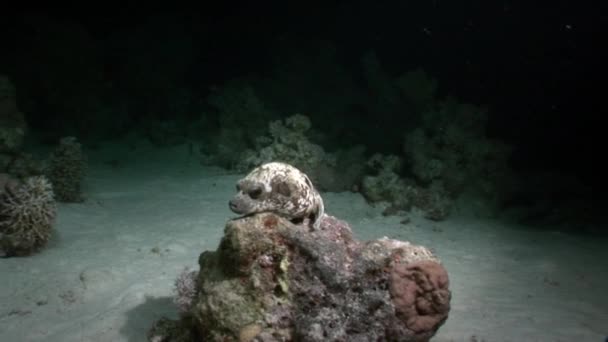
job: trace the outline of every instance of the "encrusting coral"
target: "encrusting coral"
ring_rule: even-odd
[[[365,196],[367,200],[373,203],[378,202],[385,202],[389,205],[384,212],[384,214],[389,214],[401,211],[409,211],[413,208],[420,210],[425,218],[436,221],[444,219],[449,214],[452,203],[452,199],[448,195],[443,188],[441,182],[437,181],[433,182],[427,187],[421,187],[412,179],[404,178],[400,176],[403,160],[395,155],[387,155],[375,154],[368,160],[367,165],[375,173],[364,177],[361,183],[361,193]]]
[[[254,147],[260,131],[267,125],[267,121],[272,120],[275,116],[274,112],[265,105],[251,85],[235,80],[219,88],[213,88],[207,99],[208,104],[217,111],[218,128],[212,135],[211,143],[200,149],[204,157],[203,163],[220,165],[229,168],[235,168],[241,159],[241,152]]]
[[[409,132],[404,141],[403,148],[406,158],[411,166],[411,172],[418,182],[425,184],[440,180],[452,197],[456,197],[467,190],[476,190],[483,197],[492,198],[497,191],[499,185],[510,177],[508,161],[511,152],[509,146],[499,141],[488,138],[486,132],[487,113],[484,108],[470,104],[460,103],[453,98],[449,98],[424,113],[421,126]]]
[[[271,121],[268,125],[268,136],[259,136],[256,142],[257,147],[257,151],[249,150],[244,153],[238,169],[246,170],[271,161],[280,161],[289,163],[309,173],[324,164],[331,165],[335,164],[335,160],[328,154],[324,150],[321,146],[310,141],[306,134],[311,129],[312,125],[311,120],[306,116],[302,114],[295,114],[282,120]]]
[[[320,145],[312,141],[310,136],[314,135],[315,130],[309,117],[305,115],[297,113],[282,119],[269,122],[267,133],[257,137],[255,149],[247,149],[240,154],[240,158],[236,168],[242,172],[269,162],[281,162],[288,163],[304,171],[320,190],[338,192],[350,190],[358,183],[363,173],[363,168],[361,164],[364,159],[365,148],[361,145],[355,146],[345,150],[328,152]]]
[[[47,244],[51,236],[57,209],[51,183],[43,176],[30,177],[21,182],[5,174],[0,174],[0,253],[4,256],[19,256],[28,255],[38,251]]]
[[[288,220],[272,213],[261,213],[229,221],[225,229],[225,234],[216,251],[205,251],[199,257],[199,272],[184,271],[179,279],[175,302],[180,305],[181,319],[177,321],[159,320],[149,333],[149,341],[380,341],[428,341],[446,320],[450,309],[451,294],[447,272],[438,259],[429,249],[403,241],[385,238],[369,241],[356,241],[347,222],[325,214],[319,230],[312,231],[305,225],[292,223]]]
[[[173,302],[177,305],[181,313],[186,313],[190,311],[196,297],[197,288],[196,284],[197,284],[196,280],[198,277],[198,271],[190,270],[189,268],[185,268],[175,281],[174,286],[174,292],[175,294]]]

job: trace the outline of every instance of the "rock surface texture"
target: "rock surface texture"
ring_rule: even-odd
[[[160,320],[148,335],[151,341],[184,341],[193,340],[216,341],[428,341],[446,320],[450,309],[451,294],[447,272],[436,257],[427,248],[401,241],[384,238],[365,242],[356,241],[347,223],[329,215],[324,215],[319,230],[312,230],[306,225],[298,225],[272,213],[261,213],[227,222],[224,236],[217,250],[202,252],[199,261],[200,269],[195,281],[196,291],[190,308],[183,313],[181,321]]]

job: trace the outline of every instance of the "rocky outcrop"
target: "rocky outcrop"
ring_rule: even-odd
[[[181,321],[160,320],[149,333],[150,341],[186,341],[190,340],[221,341],[428,341],[446,320],[449,312],[451,295],[447,272],[434,254],[426,248],[406,242],[385,238],[364,242],[356,241],[347,222],[325,214],[320,229],[312,231],[307,225],[297,225],[271,213],[263,213],[229,221],[225,228],[225,234],[217,250],[203,252],[200,257],[198,274],[193,274],[195,291],[179,291],[178,295],[194,294],[194,298],[181,299],[181,303],[191,303],[183,309]]]

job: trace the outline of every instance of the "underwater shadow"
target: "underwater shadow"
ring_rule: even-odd
[[[120,334],[126,337],[129,342],[138,342],[147,341],[147,333],[156,321],[162,317],[177,318],[178,316],[177,308],[173,302],[171,297],[156,297],[146,296],[145,302],[126,312],[126,323],[120,329]]]

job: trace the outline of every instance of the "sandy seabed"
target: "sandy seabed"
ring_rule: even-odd
[[[205,250],[215,250],[221,237],[226,220],[236,216],[228,210],[227,202],[234,193],[235,181],[243,175],[226,173],[223,169],[202,166],[183,146],[160,150],[149,147],[127,148],[121,145],[106,144],[96,151],[89,151],[90,167],[85,183],[86,202],[60,205],[54,238],[41,253],[28,257],[0,259],[0,341],[43,341],[47,342],[96,341],[146,341],[146,332],[155,320],[162,316],[177,317],[177,311],[171,300],[174,280],[186,266],[196,270],[198,255]],[[328,213],[349,222],[357,237],[364,240],[386,236],[430,247],[441,259],[449,273],[453,298],[450,316],[432,341],[494,342],[499,341],[603,341],[608,335],[608,238],[561,233],[557,231],[532,229],[496,220],[457,213],[437,224],[412,214],[409,224],[401,224],[402,217],[383,217],[381,208],[373,208],[357,193],[324,193]]]

